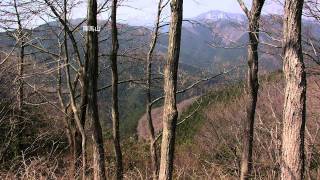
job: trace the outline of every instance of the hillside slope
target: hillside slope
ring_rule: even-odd
[[[205,102],[198,113],[193,117],[189,119],[177,129],[177,146],[176,150],[177,154],[175,161],[177,172],[175,174],[181,178],[222,179],[237,179],[239,176],[239,168],[241,157],[241,145],[242,123],[245,117],[245,100],[244,89],[242,85],[235,85],[226,87],[219,90],[214,90],[202,98]],[[263,78],[261,85],[257,107],[254,143],[254,170],[255,178],[260,179],[275,179],[279,178],[280,166],[281,129],[284,85],[281,74],[274,74]],[[307,104],[306,156],[307,174],[307,179],[315,179],[319,178],[320,168],[320,125],[318,120],[320,115],[318,110],[320,106],[319,102],[320,94],[320,77],[310,76],[308,79]]]
[[[148,129],[146,115],[145,113],[139,120],[138,126],[137,129],[137,134],[140,139],[144,139],[146,140],[148,139],[150,135]],[[155,131],[157,134],[162,128],[162,124],[163,106],[155,108],[152,111],[152,119]],[[197,99],[199,97],[195,97],[188,99],[184,100],[177,104],[177,108],[179,112],[183,112],[184,111],[189,108],[189,106],[193,104]],[[181,113],[179,114],[181,117]]]

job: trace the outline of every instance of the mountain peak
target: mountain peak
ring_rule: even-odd
[[[201,20],[208,20],[212,21],[225,20],[229,20],[236,21],[240,22],[245,20],[245,16],[241,14],[235,13],[231,13],[218,10],[211,10],[213,11],[206,12],[201,14],[194,19]]]

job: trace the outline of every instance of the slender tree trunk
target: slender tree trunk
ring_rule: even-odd
[[[23,77],[24,67],[23,69],[24,59],[25,54],[24,51],[25,51],[24,38],[23,27],[22,27],[20,15],[18,11],[18,7],[17,0],[14,0],[14,6],[17,19],[18,29],[18,37],[17,41],[20,41],[20,48],[18,66],[18,77],[19,75],[18,84],[18,98],[17,96],[19,114],[22,113],[23,109],[23,98],[24,94],[23,89]]]
[[[88,117],[90,121],[91,119],[92,124],[93,154],[93,158],[94,180],[106,180],[105,167],[105,157],[104,148],[101,125],[99,119],[97,99],[97,90],[98,68],[98,33],[95,31],[87,31],[87,46],[88,68],[87,74],[88,86],[88,103],[87,107],[88,111]],[[97,26],[97,0],[88,0],[88,13],[87,17],[88,21],[88,26],[96,28]]]
[[[305,67],[303,59],[301,41],[301,20],[303,5],[303,0],[285,0],[285,12],[283,32],[284,33],[283,48],[284,52],[283,67],[286,82],[284,107],[283,116],[282,150],[281,173],[281,180],[299,180],[304,179],[304,169],[305,165],[304,148],[304,138],[306,118],[306,78]]]
[[[157,179],[158,175],[158,170],[159,172],[158,165],[157,144],[156,145],[155,138],[155,134],[154,127],[152,119],[152,115],[151,94],[151,88],[152,68],[152,63],[153,53],[157,42],[159,30],[160,22],[160,18],[162,10],[162,4],[163,0],[159,0],[158,6],[158,10],[154,29],[152,36],[152,38],[149,51],[147,55],[147,65],[146,72],[147,80],[146,101],[146,106],[147,118],[148,126],[150,137],[150,151],[152,167],[153,175],[153,179]]]
[[[79,131],[81,135],[81,139],[82,159],[82,178],[85,179],[86,177],[86,140],[85,129],[80,120],[78,110],[75,99],[74,93],[76,86],[72,87],[71,78],[70,68],[69,59],[68,43],[67,28],[67,0],[64,0],[64,22],[65,20],[64,27],[64,39],[65,57],[66,71],[67,87],[68,85],[70,103],[73,116]],[[72,143],[73,143],[72,147],[74,152],[76,151],[76,143],[74,138],[72,138]],[[77,158],[74,153],[74,161],[77,162]],[[74,170],[77,168],[76,163],[74,163]],[[74,171],[74,172],[76,176],[76,171]],[[71,135],[74,136],[74,134]]]
[[[153,125],[151,115],[151,110],[150,101],[147,101],[147,117],[148,125],[150,136],[150,149],[151,161],[152,165],[153,179],[157,179],[158,175],[158,161],[157,148],[155,140],[154,126]],[[151,94],[147,93],[147,97],[150,97],[150,95]]]
[[[146,107],[147,117],[148,127],[150,135],[150,151],[152,167],[153,175],[153,179],[157,179],[158,175],[158,161],[157,148],[155,140],[155,135],[154,128],[152,120],[151,109],[152,109],[151,104],[151,97],[150,88],[151,70],[151,62],[149,62],[147,68],[148,77],[147,84],[148,87],[147,92],[147,102],[146,100],[147,105]]]
[[[66,69],[66,74],[67,84],[69,92],[70,106],[71,104],[72,113],[74,117],[74,119],[81,135],[81,139],[82,159],[82,176],[85,180],[86,172],[86,139],[85,130],[81,123],[81,121],[79,117],[79,112],[76,104],[73,87],[72,86],[71,80],[69,60],[68,53],[67,37],[65,33],[65,51],[66,55],[65,59]],[[75,148],[75,144],[73,147]],[[72,142],[75,143],[75,141]]]
[[[69,118],[73,116],[72,112],[68,111],[68,108],[65,106],[64,101],[62,95],[61,87],[62,81],[62,77],[61,68],[62,70],[61,63],[61,59],[59,58],[57,62],[57,69],[58,67],[57,74],[57,83],[56,88],[57,94],[60,104],[61,108],[64,109],[65,116],[64,119],[64,123],[66,134],[68,139],[70,154],[74,155],[73,156],[73,162],[70,164],[71,178],[75,177],[77,167],[75,166],[76,162],[75,163],[76,160],[74,152],[75,150],[75,142],[73,132],[74,134],[73,130],[76,128],[72,128],[71,123],[69,122],[73,121]],[[62,49],[62,44],[60,47],[60,55],[63,50]]]
[[[85,56],[85,63],[83,67],[81,67],[82,69],[80,75],[81,73],[81,78],[83,86],[81,88],[81,93],[80,112],[80,119],[82,127],[85,127],[86,117],[87,108],[88,98],[88,88],[87,90],[88,85],[87,78],[86,73],[87,75],[88,59],[86,54]],[[81,163],[81,159],[82,149],[81,147],[82,137],[80,132],[77,128],[74,134],[74,143],[75,143],[74,147],[75,167],[78,169],[80,167]]]
[[[248,72],[248,85],[247,83],[248,89],[248,102],[246,111],[247,115],[243,125],[244,130],[243,135],[243,147],[241,165],[241,178],[239,178],[243,180],[245,179],[249,179],[252,169],[252,158],[253,144],[254,128],[254,124],[256,107],[258,91],[259,86],[258,81],[258,51],[257,53],[258,44],[250,44],[253,43],[258,43],[252,41],[257,41],[250,38],[252,38],[252,33],[249,33],[250,39],[250,43],[248,50],[248,63],[249,67]]]
[[[76,145],[75,142],[74,136],[75,130],[76,128],[71,127],[71,126],[70,122],[74,120],[72,120],[73,115],[72,112],[68,112],[68,108],[66,108],[64,112],[69,115],[67,116],[65,116],[64,119],[66,135],[68,139],[69,145],[70,154],[72,155],[72,161],[70,164],[70,178],[77,178],[79,177],[77,172],[77,168],[78,169],[76,165],[77,157],[76,157],[74,152],[76,151],[75,146]],[[80,153],[80,157],[81,159],[81,155]],[[81,141],[80,144],[81,145]],[[81,146],[80,147],[81,150]],[[80,165],[79,166],[80,168]]]
[[[112,111],[113,133],[113,140],[116,159],[116,178],[118,179],[122,179],[123,177],[122,153],[121,150],[120,142],[119,121],[118,97],[118,75],[117,60],[119,45],[118,40],[117,19],[117,0],[113,0],[112,5],[111,23],[112,29],[111,28],[112,37],[112,47],[110,59],[111,60],[112,76]]]
[[[81,123],[79,116],[78,109],[76,103],[74,94],[74,90],[72,86],[71,79],[70,66],[69,62],[69,58],[67,29],[67,0],[64,0],[64,18],[65,22],[64,27],[64,42],[65,54],[66,74],[67,84],[69,92],[69,98],[71,103],[70,103],[73,115],[78,128],[81,134],[82,141],[81,145],[82,153],[82,178],[85,179],[86,177],[86,155],[85,151],[86,147],[86,139],[85,130]],[[73,148],[75,148],[75,144],[74,143]],[[72,142],[75,143],[75,141]]]
[[[163,132],[161,148],[161,156],[160,163],[159,180],[167,180],[172,179],[173,169],[174,151],[175,139],[175,135],[178,113],[176,105],[177,77],[180,50],[181,38],[181,32],[183,16],[183,0],[171,0],[171,21],[169,35],[169,41],[167,62],[166,63],[164,73],[164,91],[165,95],[163,117]]]
[[[17,149],[17,153],[20,154],[20,152],[23,148],[23,138],[24,120],[24,96],[24,82],[23,78],[24,72],[24,65],[25,47],[23,39],[20,44],[20,52],[18,66],[18,94],[17,98],[18,102],[18,121],[17,125],[19,134],[17,136],[18,145]],[[19,33],[21,33],[22,35],[22,30],[21,28]]]
[[[60,23],[64,26],[64,28],[70,39],[73,48],[77,58],[77,61],[81,69],[78,73],[80,74],[80,78],[82,82],[81,91],[80,113],[80,119],[82,128],[83,127],[85,127],[86,116],[87,96],[87,89],[86,72],[88,61],[88,59],[86,55],[85,58],[85,65],[82,65],[80,52],[75,38],[67,23],[67,19],[63,18],[62,17],[58,12],[50,1],[46,0],[44,0],[45,2],[49,7],[53,13],[58,19]],[[74,143],[74,149],[73,154],[74,156],[75,168],[79,170],[81,162],[82,146],[82,136],[80,130],[76,128],[72,138]]]
[[[249,23],[248,32],[249,37],[248,54],[248,70],[247,81],[248,101],[246,107],[246,113],[247,115],[245,120],[243,123],[243,147],[241,163],[241,170],[240,179],[242,180],[249,179],[251,175],[252,169],[252,154],[253,150],[254,130],[254,125],[256,108],[258,93],[259,86],[258,77],[258,59],[259,59],[258,55],[259,35],[259,27],[261,11],[265,1],[263,0],[252,0],[252,6],[250,11],[248,11],[244,4],[242,0],[238,0],[239,4],[246,14]]]
[[[20,48],[18,64],[18,91],[17,95],[18,111],[18,121],[17,125],[19,134],[17,136],[17,155],[19,154],[23,147],[22,146],[22,131],[24,122],[23,118],[24,114],[23,113],[24,109],[23,108],[24,88],[23,76],[24,72],[24,62],[25,50],[24,33],[22,24],[19,11],[18,12],[18,7],[17,0],[14,0],[14,6],[17,20],[18,28],[18,37],[17,41],[21,41],[19,43]]]
[[[18,66],[18,74],[19,78],[18,83],[18,103],[19,119],[23,120],[23,100],[24,96],[23,79],[24,69],[24,65],[25,47],[23,39],[20,44],[20,52]],[[21,31],[20,33],[22,33],[22,30],[23,29],[18,30]],[[19,123],[21,123],[20,121]]]

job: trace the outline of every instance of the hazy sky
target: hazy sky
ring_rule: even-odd
[[[124,0],[121,7],[118,10],[118,23],[125,23],[133,25],[141,25],[152,26],[154,21],[157,9],[157,4],[159,0]],[[218,10],[233,13],[243,13],[237,1],[238,0],[184,0],[184,18],[190,18],[198,16],[199,14],[207,12],[211,10]],[[265,5],[263,9],[263,13],[281,13],[282,7],[278,5],[275,5],[274,0],[266,0]],[[86,3],[84,3],[74,10],[73,10],[71,18],[73,19],[78,18],[84,18],[86,15]],[[42,19],[36,18],[27,23],[32,27],[43,23]],[[163,17],[169,17],[169,5],[164,13]],[[250,2],[253,0],[243,0],[250,9]],[[52,18],[48,17],[43,17],[48,21],[52,21]],[[105,19],[108,17],[97,17],[100,19]],[[101,3],[106,1],[104,0],[98,0]],[[10,0],[3,0],[6,1],[12,1]],[[88,0],[83,0],[85,2]]]
[[[235,13],[243,13],[237,1],[238,0],[184,0],[184,17],[189,18],[194,17],[202,13],[212,10],[218,10]],[[130,21],[133,20],[149,21],[154,19],[155,14],[158,0],[128,0],[124,3],[130,7],[122,7],[119,11],[119,16],[121,19]],[[264,13],[280,13],[282,7],[275,5],[272,0],[266,0],[265,8],[263,9]],[[251,0],[244,0],[246,4],[250,7]]]
[[[184,3],[184,16],[188,18],[196,16],[204,12],[212,10],[220,10],[230,12],[241,12],[241,10],[238,4],[237,5],[237,0],[185,0]],[[121,12],[122,16],[123,15],[129,16],[135,14],[138,16],[140,16],[144,14],[148,14],[153,13],[156,11],[157,3],[158,0],[129,0],[124,4],[128,4],[128,5],[136,8],[138,9],[128,8],[123,8]]]
[[[147,25],[152,25],[156,14],[158,0],[126,0],[122,3],[122,7],[118,11],[118,16],[119,22],[132,24]],[[211,10],[219,10],[234,13],[243,13],[237,1],[238,0],[184,0],[184,18],[191,18],[203,13],[207,12]],[[275,3],[271,3],[275,0],[266,0],[266,2],[263,10],[265,14],[266,13],[280,13],[281,7],[275,5]],[[85,16],[86,11],[81,8],[83,10],[77,11],[73,14],[73,18],[81,18]],[[247,5],[250,9],[250,2],[253,0],[244,0]]]

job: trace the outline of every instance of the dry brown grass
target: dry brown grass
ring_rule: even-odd
[[[193,138],[192,143],[178,144],[176,148],[175,168],[174,179],[219,179],[223,180],[238,179],[241,150],[241,145],[242,121],[245,117],[245,96],[238,96],[235,98],[217,103],[210,103],[204,110],[205,120],[198,133]],[[279,179],[279,162],[281,142],[281,129],[283,102],[283,94],[284,84],[280,76],[270,81],[264,81],[261,86],[257,108],[255,129],[254,150],[254,170],[253,179]],[[320,132],[319,112],[320,88],[320,78],[316,77],[308,77],[307,104],[307,119],[306,142],[306,179],[320,179],[320,170],[320,140],[319,136]],[[147,143],[133,139],[123,139],[123,152],[125,164],[125,170],[124,179],[151,179],[150,161]],[[27,166],[21,166],[19,173],[22,179],[69,179],[68,162],[61,164],[57,159],[62,159],[67,155],[62,155],[55,160],[47,161],[42,158],[34,159],[34,161],[28,161]],[[113,156],[112,141],[106,143],[107,167],[107,174],[110,179],[114,179],[114,160]],[[7,172],[0,175],[0,179],[14,179],[17,177],[16,172]],[[191,117],[188,121],[192,121]]]
[[[182,176],[184,178],[198,179],[200,177],[203,179],[236,179],[239,175],[239,164],[240,166],[242,124],[241,123],[245,117],[245,97],[241,96],[228,102],[210,105],[206,108],[205,115],[207,119],[199,132],[194,139],[194,144],[179,149],[177,153],[176,164],[177,173],[182,170],[185,172]],[[277,79],[269,82],[263,82],[260,90],[256,116],[254,144],[254,175],[253,179],[279,179],[279,171],[281,140],[281,132],[284,84],[280,77],[275,78]],[[306,141],[306,179],[320,179],[320,157],[319,159],[320,145],[319,131],[320,125],[319,119],[320,80],[318,77],[308,77],[307,104],[307,118]]]

